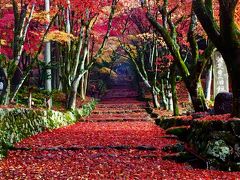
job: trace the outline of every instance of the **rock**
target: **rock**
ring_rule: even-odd
[[[218,140],[222,140],[226,142],[226,143],[230,145],[234,145],[237,141],[237,139],[234,135],[234,134],[229,131],[214,131],[212,132],[211,132],[209,137],[212,139]]]
[[[178,144],[168,145],[162,148],[163,151],[167,152],[171,151],[169,152],[183,152],[185,150],[184,143],[176,143]]]
[[[166,134],[170,134],[175,135],[182,139],[184,139],[188,136],[189,132],[189,128],[191,127],[187,126],[176,126],[174,127],[173,127],[166,129]]]
[[[103,146],[89,146],[88,149],[91,150],[98,150],[105,149],[105,147]]]
[[[206,116],[210,114],[207,112],[196,112],[191,114],[193,119],[201,118]]]
[[[237,162],[239,162],[239,168],[240,166],[240,144],[235,144],[234,149],[234,160]]]
[[[238,119],[233,119],[230,123],[232,130],[236,137],[238,137],[240,140],[240,120]]]
[[[226,160],[230,155],[230,149],[225,142],[225,141],[222,140],[214,141],[213,140],[208,143],[206,152],[207,154],[212,156],[223,161],[227,161]]]
[[[137,146],[136,149],[139,150],[145,150],[146,152],[146,150],[150,151],[154,151],[158,149],[152,146],[143,145],[141,146]]]
[[[118,145],[116,146],[109,146],[109,148],[111,148],[119,150],[126,150],[130,148],[129,146],[123,145]]]
[[[222,92],[223,93],[219,93],[215,98],[214,106],[214,110],[215,114],[222,114],[231,113],[232,111],[232,103],[233,97],[232,93]]]
[[[196,159],[196,157],[191,154],[187,152],[182,152],[178,153],[175,153],[169,154],[165,156],[164,155],[162,159],[165,160],[172,160],[178,162],[184,162],[191,161]]]
[[[160,126],[161,128],[166,129],[176,126],[182,126],[191,124],[192,118],[192,116],[180,116],[178,117],[164,117],[158,118],[155,120],[156,124]]]

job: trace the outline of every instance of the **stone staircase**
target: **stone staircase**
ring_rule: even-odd
[[[97,106],[90,116],[88,118],[84,119],[89,122],[116,121],[142,121],[151,120],[150,116],[148,114],[145,109],[146,107],[146,103],[141,101],[137,100],[138,95],[137,91],[131,88],[125,87],[115,87],[109,90],[108,90],[106,95],[102,100]]]
[[[109,90],[107,92],[105,97],[103,98],[106,99],[121,98],[134,98],[138,97],[138,93],[135,89],[131,88],[130,88],[126,86],[120,87],[117,86],[113,87]]]

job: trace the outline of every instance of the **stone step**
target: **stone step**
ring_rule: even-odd
[[[92,114],[112,114],[116,113],[114,114],[129,113],[133,113],[146,112],[146,110],[144,109],[122,109],[124,108],[120,109],[121,108],[116,109],[112,109],[100,108],[96,108],[93,112],[92,110]]]
[[[123,88],[119,89],[117,88],[115,89],[109,89],[104,97],[104,99],[117,98],[115,97],[121,98],[134,97],[138,97],[139,95],[137,91],[132,89],[127,88]]]
[[[116,114],[101,115],[97,114],[93,114],[88,117],[91,118],[103,118],[101,117],[106,118],[104,117],[109,118],[125,118],[123,119],[132,118],[146,118],[151,117],[146,113],[130,113],[118,114],[114,113]]]
[[[99,104],[98,107],[99,108],[113,109],[117,108],[132,109],[141,108],[145,108],[145,105],[135,105],[127,104],[129,105],[125,104],[115,104],[117,105],[109,104],[110,105],[104,104]]]
[[[144,102],[139,101],[135,100],[120,99],[118,98],[113,98],[111,99],[104,99],[98,104],[115,104],[113,105],[118,104],[127,104],[127,105],[131,104],[135,105],[133,104],[139,105],[139,104],[147,106],[146,105],[146,103]]]
[[[151,118],[136,118],[128,117],[124,118],[118,117],[120,118],[113,117],[115,118],[110,117],[106,117],[100,118],[98,117],[94,118],[88,117],[90,118],[87,118],[83,121],[88,122],[118,122],[133,121],[151,121]]]
[[[110,94],[105,96],[104,95],[104,99],[119,98],[127,98],[134,97],[136,98],[140,95],[136,94]]]

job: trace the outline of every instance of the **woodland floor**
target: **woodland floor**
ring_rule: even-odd
[[[186,163],[178,163],[162,160],[162,157],[167,153],[162,151],[162,147],[176,143],[177,139],[171,139],[166,135],[164,130],[155,125],[144,109],[146,104],[136,99],[136,92],[130,89],[112,89],[107,95],[105,99],[100,102],[90,117],[73,125],[51,131],[47,131],[31,137],[20,142],[15,146],[23,150],[9,151],[7,158],[0,162],[0,179],[99,179],[192,179],[240,179],[240,172],[225,172],[209,170],[195,169]],[[126,94],[122,98],[120,94]],[[31,150],[26,149],[31,147]]]

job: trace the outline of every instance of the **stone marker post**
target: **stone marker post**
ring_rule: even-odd
[[[218,51],[214,51],[212,55],[213,64],[214,88],[213,93],[214,91],[214,99],[218,93],[223,92],[229,92],[229,84],[227,68],[223,58],[222,59],[222,55]]]

